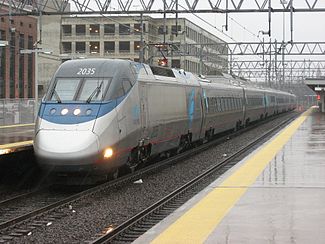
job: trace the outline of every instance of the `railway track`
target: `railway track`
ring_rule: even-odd
[[[268,131],[246,146],[242,148],[218,164],[213,166],[192,180],[149,207],[118,226],[109,225],[100,233],[88,242],[93,244],[106,243],[129,243],[135,240],[156,224],[166,217],[192,197],[210,183],[214,181],[216,178],[215,174],[220,175],[238,162],[248,154],[252,150],[263,141],[270,137],[281,128],[293,120],[295,118],[290,118]],[[204,148],[208,146],[204,144]]]
[[[132,174],[123,176],[117,179],[78,193],[77,194],[51,193],[45,190],[38,191],[20,195],[8,200],[0,202],[0,242],[13,240],[13,239],[29,233],[34,229],[38,227],[49,225],[54,221],[67,215],[61,209],[65,210],[76,202],[101,192],[115,186],[128,183],[138,179],[144,175],[149,174],[166,166],[189,157],[218,144],[226,140],[230,137],[234,137],[258,126],[260,124],[257,124],[231,134],[226,135],[218,139],[202,145],[170,158],[148,166],[139,170]],[[169,207],[164,210],[164,214],[167,214],[180,204],[183,202],[174,201]],[[122,226],[126,226],[125,224],[114,229],[110,226],[106,232],[113,230],[111,233],[116,234],[117,230],[121,230]],[[111,238],[104,235],[94,243],[98,243],[106,238]],[[131,221],[136,223],[140,221],[136,215]],[[155,221],[159,220],[163,215],[159,212],[159,217],[155,216]],[[148,213],[143,213],[139,214],[144,216]],[[148,227],[149,227],[148,223],[143,224]],[[223,163],[224,164],[230,160],[228,159]],[[266,119],[263,123],[270,121]],[[30,207],[31,203],[33,206],[32,210]],[[276,128],[279,128],[282,124]],[[143,233],[141,230],[139,233]]]

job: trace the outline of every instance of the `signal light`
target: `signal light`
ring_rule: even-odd
[[[317,100],[320,101],[320,95],[318,93],[317,98]]]
[[[159,59],[158,61],[158,65],[161,66],[165,67],[168,66],[168,59],[166,58],[162,58],[164,59]]]

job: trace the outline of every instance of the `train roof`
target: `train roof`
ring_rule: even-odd
[[[161,82],[162,80],[165,82],[175,82],[195,86],[215,86],[217,85],[221,88],[227,88],[231,87],[236,88],[241,88],[243,87],[250,90],[258,90],[266,92],[290,95],[294,95],[290,93],[270,88],[259,87],[252,83],[239,77],[235,77],[229,74],[219,72],[218,74],[204,76],[185,71],[181,69],[169,68],[158,66],[151,66],[146,64],[134,62],[130,60],[97,58],[91,58],[89,59],[82,59],[66,61],[59,67],[55,74],[55,77],[75,77],[79,75],[81,76],[94,77],[111,77],[115,75],[121,76],[125,73],[130,72],[137,72],[138,76],[138,79],[143,79],[152,82]]]

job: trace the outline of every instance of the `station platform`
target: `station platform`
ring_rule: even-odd
[[[32,146],[34,134],[34,130],[35,124],[31,123],[32,124],[20,124],[10,125],[0,126],[0,155],[22,150],[33,147]]]
[[[325,113],[319,113],[317,109],[313,108],[307,111],[267,142],[262,145],[235,166],[174,212],[137,239],[134,243],[250,243],[325,243],[325,233],[323,229],[325,222]]]

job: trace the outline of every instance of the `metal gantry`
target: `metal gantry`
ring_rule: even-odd
[[[168,13],[240,13],[263,12],[268,12],[272,13],[279,12],[325,12],[325,2],[322,0],[306,0],[296,1],[290,0],[286,1],[258,0],[93,0],[32,0],[0,0],[0,8],[7,5],[11,1],[13,13],[20,13],[28,11],[32,14],[36,14],[40,11],[44,11],[50,13],[70,14],[72,12],[82,14],[100,13],[104,14],[111,13],[135,13],[152,14],[157,13],[161,14],[163,9]],[[67,8],[71,6],[72,11]]]
[[[325,42],[306,42],[284,43],[270,42],[266,43],[248,42],[243,43],[213,43],[179,44],[171,43],[168,44],[170,48],[166,48],[165,56],[169,57],[173,56],[186,57],[195,57],[205,65],[216,68],[227,66],[227,65],[219,65],[223,62],[228,59],[228,72],[236,75],[255,80],[275,82],[280,80],[283,84],[285,77],[291,79],[299,77],[312,77],[325,75],[325,60],[318,58],[325,54]],[[155,52],[156,57],[160,56],[159,52]],[[174,53],[170,55],[170,49]],[[310,57],[314,57],[314,60],[310,60]],[[283,59],[284,55],[286,55],[286,59]],[[151,46],[158,45],[153,43]]]
[[[305,55],[321,55],[325,54],[325,42],[289,42],[285,43],[276,41],[274,42],[253,42],[213,43],[196,43],[183,45],[179,47],[179,51],[185,55],[192,56],[196,52],[198,48],[201,48],[209,50],[215,50],[221,54],[226,54],[235,56],[250,55],[260,55],[258,56],[267,55],[281,55],[283,54],[287,56],[290,55],[298,56]]]
[[[286,80],[291,82],[304,79],[306,77],[319,77],[324,75],[325,67],[325,60],[290,60],[283,62],[277,62],[273,59],[271,60],[265,60],[264,62],[260,60],[255,60],[244,61],[234,60],[231,65],[232,73],[238,76],[261,81],[272,82],[275,84],[282,81],[283,71],[284,67],[284,75],[286,78]]]
[[[325,1],[317,0],[284,1],[262,0],[92,0],[0,0],[0,16],[31,15],[39,16],[44,15],[99,14],[103,15],[108,14],[134,14],[142,16],[145,14],[156,14],[165,15],[169,13],[177,15],[179,13],[224,13],[226,16],[226,31],[228,28],[228,14],[237,13],[268,13],[269,30],[261,33],[271,35],[271,17],[273,13],[280,12],[286,12],[290,13],[291,19],[291,33],[293,33],[293,21],[292,17],[295,12],[325,12]],[[325,62],[321,60],[307,61],[303,60],[291,60],[291,57],[295,57],[304,55],[313,56],[321,55],[325,54],[325,42],[294,42],[291,34],[291,40],[288,42],[261,42],[204,43],[179,45],[177,50],[172,50],[180,56],[192,56],[199,57],[200,69],[202,64],[208,64],[211,66],[215,62],[215,67],[229,56],[228,63],[229,72],[248,78],[271,80],[280,80],[284,81],[284,77],[288,75],[293,79],[306,76],[323,75],[325,67]],[[260,61],[252,60],[248,60],[242,61],[234,56],[244,56],[251,57],[258,57]],[[3,8],[11,11],[2,11]]]

